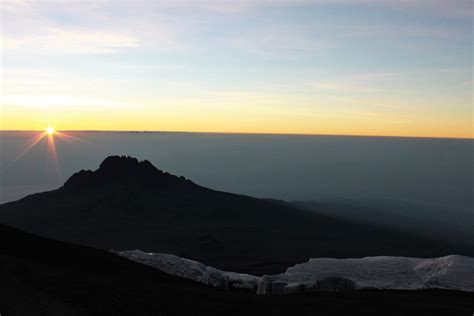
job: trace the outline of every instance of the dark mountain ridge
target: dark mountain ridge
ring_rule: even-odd
[[[170,253],[197,260],[224,270],[239,271],[255,274],[283,272],[288,266],[305,261],[312,257],[360,257],[378,255],[423,257],[436,257],[453,254],[472,256],[474,251],[468,247],[425,238],[380,227],[367,225],[299,209],[281,201],[271,201],[207,189],[181,177],[174,176],[157,169],[147,161],[139,162],[136,158],[114,156],[106,158],[97,171],[82,171],[73,175],[60,189],[32,195],[18,201],[0,205],[0,222],[43,236],[108,250],[140,249],[149,252]]]
[[[473,293],[454,291],[370,291],[339,293],[325,292],[300,295],[272,296],[258,296],[250,293],[221,291],[177,277],[165,274],[156,269],[119,257],[110,252],[39,237],[0,224],[0,313],[5,316],[42,315],[238,315],[246,314],[275,315],[290,315],[296,312],[300,315],[314,315],[315,311],[327,315],[379,315],[389,310],[395,315],[467,315],[474,307]]]
[[[67,189],[82,190],[94,188],[104,185],[137,186],[143,186],[162,189],[160,190],[179,190],[192,188],[196,189],[201,188],[183,177],[177,177],[162,171],[155,167],[147,160],[139,161],[135,158],[124,156],[109,156],[102,162],[96,171],[86,170],[82,170],[72,175],[64,184],[63,189]]]

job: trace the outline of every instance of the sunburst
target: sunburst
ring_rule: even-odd
[[[15,161],[19,160],[22,156],[26,155],[29,151],[37,145],[44,139],[46,139],[46,143],[47,149],[48,154],[53,161],[58,175],[60,175],[60,168],[59,164],[58,155],[56,148],[55,138],[57,137],[68,142],[73,141],[79,141],[83,142],[83,140],[77,137],[68,134],[63,132],[57,131],[53,126],[49,126],[44,129],[44,131],[35,136],[35,137],[32,141],[17,157]]]
[[[53,135],[55,133],[55,129],[53,127],[49,126],[45,129],[45,132],[49,135]]]

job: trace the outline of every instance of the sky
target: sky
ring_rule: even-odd
[[[59,130],[128,130],[264,133],[368,135],[473,138],[473,6],[471,0],[224,0],[89,1],[1,0],[1,28],[1,130],[41,130],[50,125]]]

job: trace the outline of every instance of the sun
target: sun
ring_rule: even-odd
[[[52,135],[56,132],[55,131],[53,127],[47,127],[45,130],[45,131],[48,135]]]

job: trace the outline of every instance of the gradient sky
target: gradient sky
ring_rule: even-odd
[[[473,138],[473,80],[472,47],[473,9],[471,0],[240,0],[89,1],[51,1],[1,0],[1,111],[0,130],[41,130],[49,124],[63,130],[151,130],[229,132],[423,136]]]

